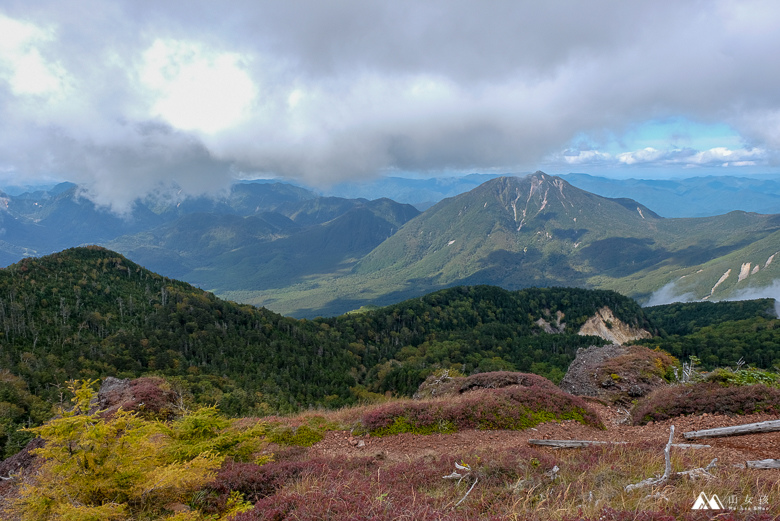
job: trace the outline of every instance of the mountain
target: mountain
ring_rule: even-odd
[[[38,256],[72,246],[95,243],[109,247],[166,276],[181,278],[226,298],[264,306],[299,317],[337,314],[369,305],[385,305],[449,286],[464,284],[491,284],[513,289],[535,286],[563,285],[616,290],[653,305],[677,299],[715,300],[727,297],[756,297],[778,277],[776,254],[780,252],[779,216],[740,212],[697,218],[663,218],[645,205],[628,198],[607,198],[575,187],[562,179],[539,172],[525,177],[466,176],[463,184],[487,180],[469,191],[440,201],[421,214],[413,206],[388,199],[352,199],[319,195],[303,188],[276,182],[238,183],[228,192],[210,197],[185,197],[175,193],[153,195],[137,202],[131,213],[121,218],[83,198],[75,185],[65,184],[30,193],[0,196],[0,260],[8,265],[26,256]],[[734,180],[726,179],[721,188],[733,194]],[[708,180],[709,190],[718,189],[715,178]]]
[[[607,305],[627,325],[651,328],[636,302],[613,292],[597,292],[577,289],[531,290],[515,293],[493,287],[450,289],[385,309],[315,321],[291,319],[269,311],[223,300],[188,284],[156,274],[114,252],[98,247],[74,248],[36,259],[27,258],[0,271],[0,368],[24,379],[24,387],[35,395],[55,402],[63,382],[73,378],[135,377],[147,374],[165,375],[180,394],[200,403],[218,403],[224,412],[236,414],[288,411],[317,404],[333,406],[355,402],[363,391],[409,393],[436,368],[455,364],[466,372],[515,367],[561,375],[577,349],[601,339],[576,334],[588,318]],[[555,334],[547,334],[543,324],[555,324]],[[429,350],[422,358],[409,350],[419,348]]]
[[[578,173],[571,173],[558,176],[577,187],[608,198],[629,198],[637,201],[665,217],[699,217],[720,215],[737,210],[769,214],[780,213],[780,178],[772,175],[757,175],[750,177],[712,176],[657,180],[653,179],[617,179]],[[399,202],[412,204],[423,211],[443,199],[464,193],[491,179],[503,176],[498,174],[472,174],[466,176],[419,179],[388,177],[338,184],[325,191],[327,195],[344,197],[373,199],[387,197]],[[521,177],[526,174],[502,174]]]
[[[442,201],[407,223],[399,231],[363,258],[348,275],[310,280],[283,290],[241,295],[246,302],[273,304],[275,309],[304,316],[341,312],[368,304],[386,304],[439,288],[462,284],[491,284],[513,289],[534,286],[560,285],[612,289],[644,301],[665,285],[683,279],[685,291],[691,290],[696,298],[720,298],[779,275],[771,256],[780,250],[780,216],[738,212],[706,218],[666,219],[631,199],[609,199],[578,189],[560,178],[539,172],[522,178],[507,177],[490,180],[470,192]],[[747,274],[740,279],[736,274],[745,270],[746,263],[751,263]],[[730,269],[732,275],[717,285],[719,278]]]
[[[122,234],[131,233],[156,225],[163,221],[145,207],[138,207],[131,215],[120,217],[80,196],[78,188],[70,183],[63,183],[46,190],[41,190],[31,193],[26,192],[15,196],[4,193],[0,194],[0,265],[7,265],[27,256],[43,255],[69,247],[89,242],[101,242]]]
[[[607,197],[620,197],[633,199],[653,209],[664,217],[700,217],[720,215],[736,210],[768,214],[780,213],[780,178],[769,176],[740,177],[728,176],[712,176],[662,180],[636,179],[614,179],[574,173],[559,176],[576,187]]]
[[[118,216],[82,197],[77,186],[65,184],[32,193],[0,196],[0,260],[5,266],[26,257],[45,255],[65,248],[87,244],[106,245],[167,276],[176,277],[218,292],[254,290],[285,287],[311,278],[348,272],[357,261],[398,230],[406,222],[420,213],[414,207],[384,198],[375,200],[322,197],[302,188],[282,183],[258,183],[236,183],[229,193],[207,197],[183,197],[173,193],[151,196],[137,202],[128,215]]]
[[[232,291],[239,292],[252,289],[282,288],[312,277],[346,272],[361,258],[394,233],[405,223],[420,213],[414,207],[383,199],[373,201],[317,197],[295,201],[280,201],[273,210],[244,217],[232,214],[206,213],[187,214],[170,223],[137,234],[119,237],[103,244],[157,271],[221,293]]]

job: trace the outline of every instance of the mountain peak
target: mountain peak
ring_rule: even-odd
[[[575,207],[575,203],[567,199],[567,193],[576,189],[559,177],[550,176],[543,172],[539,171],[524,177],[501,177],[484,183],[481,187],[488,191],[494,191],[500,205],[511,214],[513,220],[517,226],[519,232],[528,221],[553,208],[557,211],[563,210],[566,214]]]
[[[584,285],[594,270],[593,262],[608,263],[599,257],[612,249],[599,246],[605,238],[614,235],[627,238],[627,243],[642,242],[659,220],[658,216],[635,201],[609,199],[578,189],[561,178],[540,171],[521,177],[500,177],[487,181],[470,192],[442,201],[411,221],[361,261],[355,270],[358,274],[367,274],[390,268],[436,288],[457,282],[472,284],[497,284],[511,289],[536,285]]]

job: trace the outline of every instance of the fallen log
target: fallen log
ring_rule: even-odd
[[[766,459],[764,460],[746,461],[746,468],[765,469],[780,469],[780,459]]]
[[[623,444],[627,442],[612,442],[588,440],[551,440],[529,439],[528,443],[533,445],[548,446],[558,448],[580,448],[594,445],[615,444]]]
[[[581,448],[596,445],[619,444],[625,444],[628,442],[622,441],[607,441],[585,440],[549,440],[529,439],[528,443],[533,445],[546,446],[557,448]],[[709,448],[711,445],[693,444],[673,444],[670,446],[677,448],[699,449],[704,448]]]
[[[780,431],[780,420],[769,421],[726,427],[709,429],[698,431],[693,431],[684,433],[684,438],[689,439],[707,437],[719,437],[757,433]]]

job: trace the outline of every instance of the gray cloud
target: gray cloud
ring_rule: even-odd
[[[213,191],[239,174],[266,173],[322,184],[399,169],[417,171],[468,170],[534,170],[544,159],[567,148],[572,139],[585,133],[597,142],[604,135],[618,135],[645,121],[679,116],[706,123],[726,122],[743,133],[746,151],[761,150],[760,160],[772,164],[780,149],[780,69],[773,67],[775,50],[780,46],[780,5],[767,1],[582,2],[346,1],[256,2],[152,1],[79,2],[77,7],[54,1],[27,2],[7,1],[0,15],[40,31],[0,56],[0,166],[29,178],[57,175],[83,183],[89,197],[123,212],[135,197],[174,183],[190,193]],[[30,87],[19,71],[37,60],[47,72],[46,80]],[[208,127],[208,110],[223,114],[222,120]],[[253,89],[221,96],[245,81]],[[216,74],[222,83],[208,84]],[[192,88],[182,90],[177,78]]]

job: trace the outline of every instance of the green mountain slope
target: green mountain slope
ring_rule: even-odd
[[[64,382],[72,378],[134,377],[151,374],[166,375],[180,393],[202,403],[218,403],[227,414],[247,414],[293,410],[317,404],[333,406],[354,402],[368,390],[409,393],[434,369],[454,365],[467,372],[514,367],[562,374],[577,348],[601,340],[576,334],[578,326],[606,304],[628,323],[646,325],[642,310],[631,300],[612,292],[559,289],[513,293],[494,287],[458,288],[363,314],[316,321],[290,319],[265,310],[221,300],[190,285],[155,274],[109,250],[91,247],[72,249],[37,259],[26,259],[0,271],[0,367],[23,379],[29,392],[54,402]],[[547,334],[537,321],[541,318],[556,323],[565,334]],[[423,362],[409,352],[409,348],[428,350]],[[388,374],[379,367],[400,367]],[[385,376],[404,374],[402,381]]]
[[[317,327],[267,311],[224,301],[185,283],[157,275],[109,250],[91,247],[73,249],[38,259],[26,259],[0,271],[0,366],[24,378],[33,393],[53,399],[63,382],[72,378],[133,377],[152,372],[177,378],[182,390],[194,394],[200,402],[216,402],[229,413],[261,412],[265,408],[288,410],[319,402],[329,395],[340,397],[337,403],[343,403],[355,382],[349,371],[355,364],[352,355],[330,342],[319,340]]]
[[[460,284],[491,284],[513,289],[534,286],[566,285],[616,290],[639,299],[647,299],[655,291],[685,275],[697,281],[696,298],[704,298],[731,264],[738,273],[743,262],[763,263],[780,248],[776,232],[780,231],[780,216],[736,212],[714,217],[665,220],[633,200],[604,198],[573,187],[561,179],[539,172],[523,178],[498,178],[487,182],[470,192],[442,201],[406,224],[399,231],[362,259],[348,276],[312,279],[289,288],[255,294],[247,293],[226,295],[259,304],[270,304],[279,311],[303,316],[338,313],[370,303],[385,304],[439,288]],[[777,264],[769,264],[761,277],[772,277]],[[741,287],[721,284],[721,290],[737,291]]]
[[[286,201],[276,205],[276,211],[259,213],[245,217],[233,214],[199,213],[186,214],[175,221],[138,234],[120,237],[104,245],[130,257],[154,270],[220,293],[253,289],[282,288],[312,277],[347,272],[357,261],[398,230],[406,222],[420,213],[415,208],[386,199],[371,201],[334,198],[315,198],[301,201]]]
[[[375,310],[310,321],[284,317],[270,311],[225,301],[185,283],[155,274],[114,252],[98,247],[72,249],[37,259],[29,258],[0,271],[0,366],[4,375],[0,387],[0,408],[10,413],[0,423],[6,434],[29,421],[42,421],[48,412],[43,399],[56,403],[67,379],[163,375],[186,401],[217,405],[228,414],[241,415],[291,411],[314,406],[338,406],[378,397],[376,393],[411,394],[431,372],[448,368],[470,373],[504,369],[535,372],[559,380],[579,348],[604,343],[600,338],[577,335],[580,327],[601,308],[607,305],[622,322],[654,332],[658,329],[636,302],[615,292],[568,288],[531,288],[512,292],[493,286],[454,287]],[[667,307],[659,322],[673,335],[662,341],[681,356],[703,353],[707,364],[735,363],[741,356],[765,365],[780,360],[778,319],[767,313],[768,300],[735,313],[732,307],[723,312],[720,304],[707,304],[708,310]],[[718,343],[709,336],[715,329],[730,340]],[[682,325],[693,322],[693,338],[690,342]],[[9,439],[0,438],[0,453]]]

